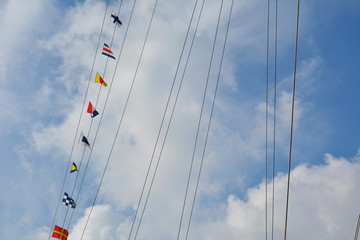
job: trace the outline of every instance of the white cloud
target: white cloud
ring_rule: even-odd
[[[36,90],[37,83],[42,81],[31,82],[33,77],[38,78],[37,72],[40,62],[42,52],[37,48],[36,41],[39,35],[43,36],[49,34],[52,26],[51,21],[43,21],[50,16],[55,20],[58,16],[50,1],[46,1],[36,0],[31,2],[18,1],[2,1],[0,9],[0,27],[2,35],[0,42],[1,49],[0,54],[0,106],[3,110],[3,114],[1,120],[1,130],[6,131],[16,126],[22,126],[31,115],[23,114],[33,107],[29,102],[35,97],[31,94]]]
[[[289,210],[288,237],[292,239],[317,239],[321,238],[334,239],[351,238],[354,232],[357,218],[360,209],[357,203],[360,201],[360,192],[356,184],[360,181],[359,171],[360,167],[359,156],[355,157],[353,161],[335,157],[329,154],[325,154],[325,165],[315,165],[311,166],[301,165],[293,169],[291,179]],[[252,239],[262,238],[265,234],[264,226],[265,222],[265,204],[264,200],[265,192],[265,185],[263,181],[257,186],[247,189],[246,201],[233,194],[229,195],[226,202],[219,204],[212,210],[198,206],[195,210],[195,214],[190,231],[189,238],[217,239],[221,236],[227,239],[241,238]],[[127,236],[130,226],[131,217],[125,218],[119,213],[112,211],[109,205],[95,206],[93,214],[86,231],[86,239],[114,239]],[[177,221],[167,221],[178,214],[163,204],[162,208],[151,209],[152,221],[145,221],[141,227],[138,239],[147,239],[151,238],[162,239],[168,239],[174,237],[177,230]],[[275,179],[275,212],[274,235],[276,239],[282,238],[284,231],[284,219],[287,179],[287,174],[278,174]],[[71,239],[79,238],[88,212],[87,210],[84,217],[75,224]],[[271,196],[269,195],[268,207],[269,213],[269,230],[271,222]],[[273,183],[269,182],[267,188],[271,189]],[[166,228],[161,228],[162,224],[166,224]],[[168,199],[172,203],[176,199]],[[206,215],[211,211],[210,217]]]
[[[174,41],[178,42],[183,37],[180,33],[185,31],[187,23],[182,23],[176,31],[172,30],[172,25],[155,18],[154,22],[160,25],[154,25],[149,37],[133,93],[113,155],[103,188],[103,194],[108,198],[124,207],[133,206],[137,199],[151,154],[167,93],[180,49],[172,50]],[[195,65],[190,63],[183,88],[163,155],[157,183],[171,195],[180,197],[182,193],[176,193],[175,189],[182,188],[184,183],[183,177],[188,169],[195,134],[196,120],[200,107],[199,103],[202,92],[198,90],[204,86],[205,72],[209,60],[204,56],[203,52],[195,51],[190,61],[196,61]],[[235,133],[223,123],[219,115],[220,130],[213,134],[216,138],[209,149],[216,149],[210,153],[215,161],[210,166],[217,170],[208,174],[207,178],[211,179],[215,175],[220,183],[211,183],[210,192],[218,194],[223,192],[224,185],[230,185],[232,190],[235,186],[230,184],[233,180],[240,184],[244,184],[247,170],[258,165],[264,155],[263,146],[263,136],[264,130],[263,121],[264,109],[262,104],[255,103],[255,110],[248,107],[238,112],[237,119],[244,121],[243,127]],[[98,175],[102,173],[120,116],[137,59],[133,55],[138,54],[141,47],[144,31],[143,19],[148,18],[152,9],[142,9],[142,21],[138,20],[132,23],[129,34],[137,34],[130,37],[132,41],[127,40],[105,114],[93,152],[91,166]],[[73,54],[79,47],[71,42],[81,41],[85,46],[83,39],[89,39],[97,29],[92,27],[92,31],[78,29],[79,18],[84,19],[90,18],[81,14],[86,13],[91,17],[94,11],[100,11],[100,4],[93,5],[89,2],[72,9],[64,25],[68,26],[65,31],[53,36],[46,46],[49,50],[54,49],[65,60],[61,68],[67,70],[59,78],[63,80],[67,78],[75,67],[74,62],[84,66],[90,65],[88,61]],[[68,139],[72,143],[73,132],[68,129],[74,129],[79,107],[72,108],[65,121],[60,125],[44,126],[34,133],[35,145],[39,150],[49,150],[61,147],[65,153],[69,146]],[[279,118],[281,123],[288,124],[290,98],[288,93],[283,92],[280,97],[279,107],[280,111]],[[202,49],[211,46],[214,24],[205,24],[202,20],[202,33],[200,33]],[[250,160],[255,160],[254,164],[250,163],[225,181],[221,180],[223,174],[227,173]],[[81,125],[81,129],[87,129],[89,117],[84,115]],[[122,189],[121,193],[112,191],[114,182],[118,182]],[[94,95],[98,86],[90,84],[90,94]],[[96,120],[89,138],[90,143],[99,119]],[[218,165],[227,158],[227,165],[222,166],[220,172]],[[174,17],[174,23],[179,18],[185,17],[181,14]],[[104,98],[107,89],[103,89],[100,98]],[[89,40],[87,49],[96,42]],[[258,31],[252,30],[246,34],[252,35]],[[232,68],[226,70],[227,75],[231,75]],[[102,102],[97,109],[102,112]],[[297,105],[298,117],[301,107]],[[124,31],[125,25],[117,31]],[[81,102],[72,98],[71,102]],[[110,62],[110,71],[114,63]],[[141,26],[142,32],[136,29]],[[154,157],[157,161],[158,152]],[[200,47],[198,38],[196,44]],[[98,61],[105,60],[99,57]],[[85,94],[79,91],[79,95]],[[250,4],[249,8],[255,7]],[[232,110],[225,115],[231,114]],[[209,7],[213,9],[212,3]],[[68,81],[67,86],[71,85]]]
[[[360,169],[360,163],[358,160],[350,161],[343,158],[337,158],[327,153],[325,159],[326,165],[317,165],[311,166],[301,165],[292,170],[289,209],[288,237],[292,239],[318,239],[320,238],[335,239],[351,238],[354,234],[357,217],[360,211],[358,204],[360,197],[360,191],[356,184],[360,182],[360,177],[358,173]],[[202,239],[218,239],[217,236],[222,235],[228,239],[238,238],[257,239],[264,237],[265,211],[265,204],[264,200],[265,192],[265,185],[263,181],[261,184],[248,190],[246,196],[246,200],[242,200],[234,195],[230,195],[227,200],[227,215],[225,219],[205,223],[201,220],[193,225],[193,230],[195,236],[202,236]],[[283,237],[284,229],[284,219],[286,191],[287,175],[283,174],[279,174],[275,179],[275,211],[274,238],[279,239]],[[269,196],[268,209],[271,210],[271,196]],[[210,228],[214,228],[214,225],[220,228],[211,229],[209,235],[205,232]],[[268,183],[268,189],[271,189],[273,183]],[[201,229],[201,234],[197,233],[197,229]],[[269,211],[269,223],[271,223],[270,218],[271,214]],[[214,231],[216,234],[212,235]]]
[[[86,231],[83,236],[83,239],[115,239],[124,238],[124,231],[122,228],[123,224],[119,224],[122,220],[118,213],[115,212],[110,205],[98,205],[93,208],[91,220],[87,224]],[[76,239],[80,239],[83,233],[83,230],[85,226],[87,221],[87,217],[90,213],[90,209],[87,209],[83,218],[79,219],[79,220],[73,227],[70,235],[69,236],[69,240]]]
[[[8,199],[20,202],[24,213],[16,214],[22,222],[44,227],[35,227],[24,239],[46,238],[54,204],[62,172],[58,171],[64,165],[72,143],[95,49],[100,24],[105,6],[103,2],[87,1],[65,10],[61,20],[57,16],[63,14],[50,3],[43,5],[39,1],[31,7],[35,20],[43,24],[44,31],[37,30],[27,23],[12,31],[9,27],[16,1],[8,1],[5,23],[11,39],[17,39],[22,32],[29,33],[38,50],[26,55],[26,59],[36,56],[37,61],[27,67],[43,65],[48,59],[49,68],[34,68],[39,78],[29,75],[29,83],[39,83],[33,88],[25,89],[34,94],[23,95],[6,90],[0,97],[10,102],[20,96],[27,101],[16,101],[9,112],[12,124],[17,121],[31,122],[26,133],[26,138],[16,152],[22,166],[18,176],[25,172],[27,176],[11,184],[14,189],[19,184],[23,185],[20,189],[27,188],[25,182],[35,181],[26,192],[37,196],[30,201],[18,200],[19,191]],[[223,71],[198,199],[200,206],[196,209],[191,235],[199,239],[241,238],[258,239],[264,236],[263,229],[264,206],[263,201],[264,183],[258,184],[263,175],[264,139],[264,113],[263,92],[263,77],[257,68],[264,62],[265,5],[258,1],[236,2]],[[166,100],[180,52],[192,5],[179,1],[170,4],[160,1],[128,107],[98,199],[86,233],[86,239],[113,239],[126,238],[153,148]],[[191,158],[197,120],[215,25],[219,3],[207,2],[182,90],[140,232],[139,239],[173,239],[177,230],[187,173]],[[74,221],[70,228],[72,239],[79,239],[89,211],[89,206],[103,170],[120,118],[142,45],[152,6],[150,2],[138,3],[116,74],[106,110],[104,101],[109,88],[102,88],[97,110],[105,114],[95,145],[94,136],[101,117],[95,118],[88,138],[93,148],[90,168],[85,179],[85,187],[79,200]],[[334,216],[341,218],[352,216],[349,210],[326,214],[330,208],[336,206],[336,201],[349,202],[348,195],[357,194],[350,183],[344,189],[341,184],[359,180],[354,172],[359,166],[357,157],[351,162],[327,155],[327,165],[313,166],[301,165],[294,170],[293,175],[290,227],[292,234],[298,230],[291,227],[301,222],[301,230],[315,226],[327,232],[330,239],[335,239],[341,232],[334,223]],[[287,143],[291,101],[289,77],[285,77],[280,86],[278,105],[278,144],[284,147]],[[303,81],[303,89],[321,79],[323,59],[315,55],[300,63],[299,76]],[[296,104],[296,125],[303,135],[311,135],[301,122],[312,113],[306,94],[300,94]],[[122,16],[124,25],[117,31],[112,49],[117,56],[127,23],[130,5],[124,5]],[[281,57],[285,58],[291,44],[289,32],[293,30],[288,21],[282,21],[283,51]],[[41,217],[34,218],[40,207],[31,207],[42,198],[42,190],[53,197],[43,207]],[[114,25],[106,19],[103,37],[99,44],[109,41]],[[93,76],[90,76],[89,100],[95,101],[100,86],[93,83]],[[278,196],[284,196],[285,176],[280,174],[276,179]],[[87,134],[91,118],[84,113],[80,125],[80,130]],[[94,69],[100,72],[104,69],[105,58],[99,54]],[[105,79],[109,84],[116,62],[110,60]],[[83,146],[75,144],[73,161],[80,161]],[[41,22],[48,8],[58,21]],[[14,71],[7,63],[1,67],[1,76],[7,75],[9,70]],[[307,214],[318,213],[307,225],[302,224]],[[200,154],[196,151],[194,173],[198,171]],[[25,105],[33,109],[31,117],[22,113]],[[211,77],[210,92],[214,90],[215,63]],[[276,223],[276,234],[281,235],[282,224],[279,219]],[[282,159],[287,153],[287,148],[279,147]],[[11,49],[24,42],[20,39],[11,44]],[[204,132],[201,128],[199,147],[203,144]],[[341,169],[348,174],[339,177],[336,168]],[[308,231],[308,239],[315,239],[316,233]],[[221,24],[223,34],[226,18],[225,13]],[[281,208],[277,209],[276,216],[283,217]],[[283,206],[283,200],[279,197],[276,205]],[[230,1],[226,1],[224,9],[228,11]],[[195,184],[192,179],[190,198]],[[204,113],[209,114],[209,101]],[[311,193],[311,201],[303,198]],[[32,48],[27,40],[25,48]],[[256,65],[255,69],[252,73],[250,65]],[[287,69],[281,76],[289,76]],[[86,148],[85,161],[90,152]],[[186,207],[185,220],[190,211]],[[305,157],[298,162],[308,162]],[[155,155],[155,162],[159,153],[159,148]],[[12,133],[6,126],[3,130]],[[118,8],[114,4],[109,10]]]
[[[32,231],[28,234],[26,234],[25,238],[29,240],[44,239],[48,238],[49,234],[49,230],[50,231],[48,227],[43,226],[43,227],[38,228]]]

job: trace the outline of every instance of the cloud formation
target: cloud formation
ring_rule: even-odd
[[[358,173],[360,169],[359,154],[349,160],[325,154],[325,164],[319,165],[301,165],[294,168],[292,172],[288,230],[290,239],[314,239],[321,238],[334,239],[349,238],[353,237],[359,210],[360,192],[356,183],[360,182],[360,177]],[[250,239],[258,239],[265,236],[264,223],[265,210],[264,197],[266,184],[263,182],[254,187],[246,190],[246,199],[242,199],[233,194],[228,195],[227,200],[212,209],[197,206],[197,215],[191,225],[189,236],[192,240],[199,238],[210,240],[215,240],[221,237],[229,239],[243,238]],[[108,205],[95,206],[94,213],[86,232],[86,239],[115,239],[127,237],[132,217],[125,217],[119,213],[115,214]],[[144,230],[140,232],[138,239],[147,239],[151,238],[164,239],[174,238],[175,236],[176,222],[168,222],[163,220],[173,218],[174,212],[166,210],[166,205],[154,215],[153,220],[145,223]],[[275,207],[274,238],[278,239],[283,237],[284,231],[284,219],[287,179],[287,174],[279,173],[275,179]],[[84,217],[74,226],[72,235],[70,239],[78,239],[88,213],[88,209]],[[271,215],[271,195],[268,202],[269,216]],[[267,187],[271,191],[272,183],[268,181]],[[172,203],[177,199],[167,199]],[[271,222],[269,218],[269,229],[271,229]],[[163,224],[166,224],[166,228],[162,228]]]
[[[13,0],[0,3],[1,18],[2,46],[8,46],[1,53],[0,73],[1,127],[2,160],[7,167],[1,170],[3,188],[11,189],[11,194],[2,194],[0,211],[4,215],[0,225],[3,239],[47,239],[66,164],[75,137],[74,151],[71,160],[80,163],[84,147],[77,144],[78,136],[74,136],[88,81],[90,81],[88,97],[84,100],[95,102],[100,86],[93,83],[94,72],[104,70],[106,58],[98,51],[93,74],[89,77],[105,6],[105,2],[89,0],[71,6],[53,1],[35,1],[29,5]],[[109,152],[112,145],[139,57],[153,6],[151,2],[137,2],[132,23],[128,22],[131,3],[124,3],[121,15],[124,24],[116,33],[112,49],[117,57],[126,27],[130,26],[118,67],[114,75],[116,61],[109,61],[104,79],[113,86],[106,107],[105,99],[110,87],[101,89],[97,110],[104,115],[100,126],[100,115],[93,119],[92,131],[88,132],[91,118],[84,112],[79,125],[93,147],[89,167],[70,229],[70,240],[80,238],[106,162],[110,156],[109,166],[85,234],[85,239],[123,239],[127,237],[150,159],[173,78],[193,5],[183,1],[159,2],[131,97],[111,157]],[[235,4],[220,84],[198,196],[189,236],[195,239],[259,239],[264,237],[264,206],[265,105],[264,101],[266,6],[260,1],[242,1]],[[296,137],[295,158],[291,191],[289,232],[292,240],[300,236],[307,239],[339,239],[352,236],[356,217],[358,213],[359,191],[355,184],[359,182],[359,155],[351,159],[349,151],[344,159],[327,154],[324,161],[312,152],[334,152],[321,150],[329,131],[325,126],[331,126],[331,120],[315,115],[319,109],[313,95],[322,95],[324,72],[329,68],[327,59],[312,49],[317,40],[314,36],[311,44],[303,44],[307,54],[303,57],[298,71],[299,89],[296,101]],[[171,239],[176,237],[181,211],[205,82],[220,2],[206,1],[204,10],[176,108],[147,207],[137,239]],[[277,148],[278,174],[275,179],[276,186],[275,237],[281,238],[283,229],[285,184],[286,165],[291,97],[291,72],[293,29],[294,2],[281,3],[279,46],[279,72]],[[230,1],[225,1],[221,20],[219,40],[211,73],[199,143],[195,156],[194,166],[181,234],[184,237],[199,164],[216,76]],[[107,16],[100,44],[109,43],[114,27]],[[163,131],[153,160],[157,161],[164,136]],[[76,174],[68,177],[65,188],[71,190]],[[63,221],[65,210],[61,204],[56,224]],[[176,90],[184,65],[183,58],[175,86]],[[302,35],[307,33],[308,25],[305,21],[301,26]],[[117,2],[109,6],[109,11],[119,8]],[[90,151],[85,148],[84,161],[88,159]],[[339,141],[333,136],[331,143],[339,146]],[[23,15],[21,19],[14,16],[14,11]],[[84,173],[84,164],[80,169],[79,176]],[[4,57],[20,51],[12,58]],[[310,5],[303,4],[305,13]],[[165,119],[165,126],[169,120],[169,112]],[[99,132],[95,140],[96,129],[99,125]],[[152,177],[154,164],[149,172]],[[175,102],[172,96],[170,106]],[[195,28],[193,23],[190,36]]]

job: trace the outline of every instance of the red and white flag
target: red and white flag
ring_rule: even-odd
[[[109,46],[108,45],[104,43],[103,49],[102,50],[102,54],[106,56],[114,59],[115,60],[116,60],[114,56],[112,51],[111,51]]]
[[[91,114],[91,118],[92,118],[98,115],[99,114],[94,107],[91,102],[89,102],[87,110],[88,111],[86,112]]]

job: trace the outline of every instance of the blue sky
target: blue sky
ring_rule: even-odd
[[[92,82],[96,71],[103,73],[106,59],[98,48],[93,74],[89,77],[106,3],[102,1],[31,1],[8,0],[0,2],[0,98],[1,114],[0,123],[1,185],[3,192],[0,198],[2,218],[0,224],[1,239],[46,239],[49,234],[73,140],[88,81],[91,80],[86,101],[95,101],[100,87]],[[356,222],[360,209],[360,164],[359,61],[360,49],[357,45],[360,41],[360,4],[358,0],[333,1],[302,1],[301,5],[294,141],[293,168],[289,215],[289,239],[352,239]],[[265,102],[267,1],[235,1],[235,3],[200,185],[188,239],[260,239],[265,237]],[[97,201],[83,239],[126,239],[129,233],[132,219],[151,156],[194,2],[159,0],[132,93]],[[137,239],[172,239],[176,237],[201,103],[220,1],[206,1],[178,101],[152,190]],[[69,240],[80,238],[117,129],[145,36],[154,1],[138,1],[118,66],[114,74],[116,61],[109,61],[104,79],[109,83],[114,79],[106,108],[104,103],[110,87],[101,90],[97,109],[104,114],[100,125],[100,117],[94,118],[92,129],[88,136],[90,143],[94,141],[95,131],[99,126],[99,132],[91,154],[89,166],[70,228]],[[295,30],[296,1],[279,1],[278,28],[277,77],[276,182],[274,235],[277,240],[283,235],[287,162],[289,147],[289,128]],[[208,120],[228,14],[231,1],[224,0],[224,12],[221,19],[219,41],[216,48],[197,151],[194,160],[194,172],[198,171],[206,124]],[[274,91],[274,1],[271,1],[270,32],[269,93],[272,98]],[[132,1],[125,1],[121,11],[124,25],[116,31],[112,50],[118,55],[129,19]],[[110,41],[114,26],[107,16],[100,45]],[[91,119],[85,112],[81,116],[80,130],[87,134]],[[71,161],[79,163],[84,146],[75,144]],[[67,208],[60,204],[55,223],[61,226]],[[75,179],[75,175],[68,175],[64,190],[70,192]],[[272,140],[272,116],[273,98],[269,100],[270,122],[269,135]],[[111,1],[107,15],[118,9],[119,1]],[[191,178],[189,198],[193,196],[195,178]],[[184,221],[188,221],[190,208],[189,201],[185,209]],[[183,59],[175,87],[177,88],[184,65]],[[84,161],[89,158],[90,150],[85,149]],[[183,225],[180,237],[184,239],[185,229]],[[272,157],[272,142],[268,153]],[[158,148],[155,153],[155,162],[159,154]],[[193,23],[190,35],[195,31]],[[267,188],[271,192],[271,181]],[[165,123],[170,119],[167,113]]]

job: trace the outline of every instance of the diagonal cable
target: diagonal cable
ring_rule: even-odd
[[[291,170],[292,154],[293,132],[294,118],[295,104],[295,100],[296,78],[297,59],[298,49],[298,40],[299,24],[300,4],[300,0],[298,0],[297,8],[296,27],[295,51],[294,56],[294,65],[293,80],[292,101],[291,123],[290,132],[289,154],[288,167],[287,189],[286,202],[285,219],[284,236],[284,240],[288,239],[287,238],[288,216],[290,188]]]
[[[69,157],[66,169],[65,170],[64,178],[59,196],[59,203],[63,197],[63,193],[66,180],[67,179],[68,171],[70,165],[73,152],[76,140],[78,135],[80,123],[85,106],[90,83],[91,81],[93,71],[96,59],[100,41],[102,34],[104,24],[107,10],[109,4],[109,0],[107,2],[106,8],[102,22],[97,45],[93,61],[87,86],[84,99],[83,102],[82,109],[79,115],[77,126],[75,133],[74,138]],[[48,240],[50,240],[52,234],[52,230],[54,227],[55,222],[57,215],[59,206],[58,202],[56,208],[54,215],[50,230],[49,237],[48,235]]]
[[[355,233],[354,240],[358,240],[358,236],[360,227],[360,213],[359,215],[356,228]]]
[[[133,219],[130,231],[128,236],[128,240],[130,240],[133,230],[137,216],[138,212],[143,196],[146,185],[148,180],[149,174],[153,161],[155,154],[156,149],[159,141],[163,126],[165,118],[169,104],[171,98],[179,68],[182,58],[186,44],[190,30],[191,25],[194,15],[195,10],[198,2],[198,0],[196,0],[188,27],[186,35],[181,52],[176,70],[173,80],[172,84],[168,97],[166,105],[158,133],[155,144],[149,164],[146,175],[141,192],[137,205],[135,213]]]
[[[171,124],[172,120],[177,104],[178,99],[182,86],[182,85],[189,60],[192,50],[193,45],[201,15],[202,9],[203,8],[201,8],[196,27],[192,40],[191,44],[187,58],[183,72],[175,100],[170,117],[165,133],[160,152],[157,161],[153,175],[151,181],[147,194],[145,202],[142,210],[140,219],[137,228],[134,240],[136,239],[139,231],[144,214],[149,198],[152,188],[156,175],[157,171],[161,158],[162,154],[166,141]],[[204,5],[205,0],[203,0],[203,4],[201,5]]]
[[[206,96],[208,90],[208,86],[210,75],[211,70],[213,62],[213,58],[215,50],[215,48],[217,40],[218,32],[220,21],[223,5],[223,0],[222,0],[219,12],[216,29],[212,49],[207,75],[205,87],[203,95],[201,108],[198,123],[196,134],[190,166],[187,181],[185,193],[183,203],[181,215],[177,236],[177,240],[179,240],[181,229],[185,208],[188,192],[191,176],[195,154],[197,147],[198,140],[199,136],[200,128],[202,120]]]
[[[87,219],[86,222],[84,229],[82,233],[81,240],[83,237],[85,232],[95,204],[104,178],[106,173],[107,169],[116,141],[123,120],[127,107],[132,91],[136,78],[137,74],[141,61],[142,57],[146,44],[152,23],[153,18],[157,4],[158,0],[156,0],[155,4],[154,5],[153,11],[146,35],[141,52],[137,66],[131,85],[125,104],[121,117],[120,121],[118,125],[116,133],[114,138],[106,164],[96,193]],[[113,76],[113,80],[116,73],[117,67],[119,61],[118,60]],[[133,6],[132,13],[131,11],[131,16],[132,16],[136,1],[137,0],[135,0]],[[106,100],[107,101],[108,97]]]
[[[269,29],[270,21],[270,0],[268,0],[267,3],[267,27],[266,48],[266,107],[265,112],[266,110],[265,117],[265,239],[267,240],[268,238],[268,183],[268,131],[268,108],[269,96],[268,98],[269,92],[269,41],[269,37],[270,33]]]
[[[202,153],[201,161],[198,174],[197,176],[197,180],[194,195],[192,200],[192,204],[186,233],[185,240],[187,240],[188,236],[194,208],[199,184],[203,165],[204,161],[205,152],[206,150],[209,133],[214,109],[215,102],[217,94],[220,76],[221,70],[222,70],[222,66],[227,40],[230,24],[232,13],[233,8],[234,0],[232,0],[230,10],[227,26],[224,43],[222,53],[219,70],[213,99],[210,115],[206,133],[205,141],[204,146]]]
[[[275,213],[275,182],[276,160],[276,117],[277,111],[276,113],[277,101],[277,46],[278,24],[278,0],[275,0],[275,31],[274,62],[274,93],[273,120],[273,154],[272,158],[273,162],[272,167],[273,165],[272,174],[272,209],[271,211],[272,213],[271,218],[272,216],[271,227],[271,239],[273,240],[274,239],[274,235]]]
[[[86,162],[85,170],[83,172],[83,177],[79,187],[79,192],[78,190],[79,193],[82,187],[83,181],[87,171],[91,153]],[[103,87],[100,84],[99,88],[95,104],[95,109],[97,109],[98,102],[100,97],[101,91]],[[114,24],[114,28],[111,41],[110,44],[110,48],[111,48],[115,36],[116,30],[118,27]],[[106,58],[106,62],[103,73],[102,77],[105,78],[106,71],[108,63],[109,58]],[[87,146],[84,146],[84,150],[82,154],[80,163],[79,168],[81,170],[85,150]],[[79,175],[77,173],[73,188],[71,196],[73,196],[73,195]],[[87,136],[89,136],[91,131],[93,122],[93,118],[91,118],[91,120],[88,132],[87,131]],[[75,209],[72,209],[72,212],[70,218],[69,217],[68,230],[71,223]],[[118,16],[119,16],[123,1],[121,0],[119,6],[118,12]],[[75,202],[77,202],[79,196],[78,192]],[[107,93],[110,94],[110,91]],[[106,106],[105,104],[104,107]],[[65,219],[64,222],[65,224]]]

